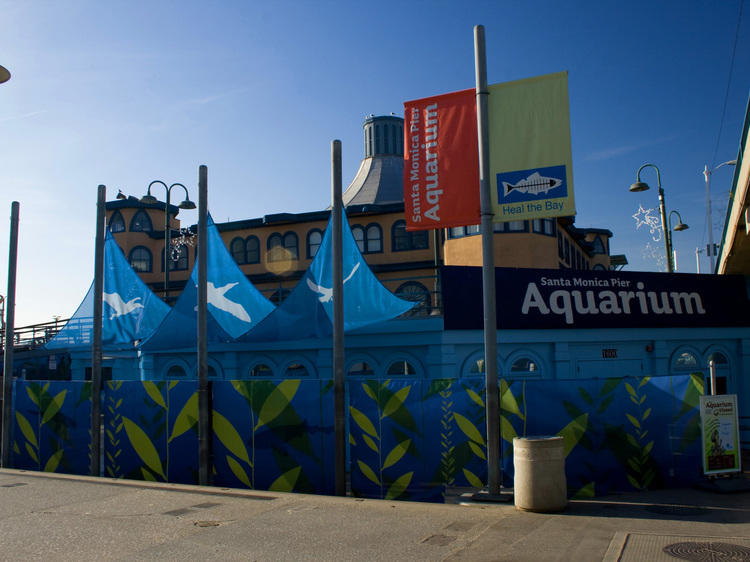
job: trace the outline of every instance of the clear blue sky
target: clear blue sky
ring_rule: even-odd
[[[664,251],[632,217],[639,207],[657,208],[656,189],[634,195],[627,191],[640,164],[651,161],[660,167],[668,209],[678,209],[691,230],[674,234],[678,271],[696,272],[695,249],[707,242],[705,186],[701,169],[735,158],[750,87],[750,4],[745,5],[732,69],[730,65],[741,1],[547,1],[435,2],[283,1],[255,2],[137,1],[0,1],[0,63],[13,73],[10,81],[0,86],[0,216],[0,294],[6,294],[9,208],[14,199],[21,203],[16,325],[22,325],[72,314],[92,280],[96,185],[106,184],[110,201],[118,191],[141,196],[151,179],[185,183],[197,199],[197,169],[201,163],[209,167],[209,209],[217,221],[244,219],[269,213],[321,210],[330,203],[330,140],[342,139],[344,186],[353,178],[363,154],[362,123],[367,114],[403,114],[403,101],[474,86],[473,25],[486,27],[489,82],[494,83],[565,70],[569,72],[574,178],[579,227],[607,228],[613,232],[612,253],[626,253],[630,270],[659,270],[662,266],[645,250],[649,242],[661,259]],[[714,239],[720,236],[733,169],[727,166],[713,174]],[[185,224],[195,223],[195,211],[180,213]],[[655,187],[655,174],[650,170],[643,178]],[[721,113],[731,71],[724,121]]]

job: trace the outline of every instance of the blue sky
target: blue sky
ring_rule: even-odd
[[[217,221],[244,219],[269,213],[321,210],[330,203],[330,140],[342,139],[344,186],[354,177],[363,154],[362,123],[367,114],[403,114],[403,101],[474,87],[473,25],[486,27],[489,83],[494,83],[568,70],[577,226],[606,228],[613,231],[612,252],[627,254],[630,270],[659,270],[664,248],[631,218],[640,206],[657,209],[656,189],[634,195],[627,191],[640,164],[651,162],[660,167],[668,210],[677,209],[691,229],[674,234],[678,271],[696,272],[695,249],[707,243],[704,167],[735,159],[750,86],[750,5],[745,5],[732,69],[730,65],[741,1],[540,1],[442,2],[276,1],[272,2],[0,1],[0,63],[12,72],[12,80],[0,86],[0,215],[9,217],[12,200],[21,202],[16,325],[22,325],[72,314],[92,280],[96,185],[106,184],[110,201],[119,190],[140,197],[151,180],[185,183],[197,200],[197,169],[201,163],[209,167],[209,209]],[[725,166],[712,176],[715,239],[719,239],[733,168]],[[0,294],[5,294],[9,222],[0,223]],[[182,211],[183,222],[193,224],[197,214]],[[651,169],[642,177],[655,187],[655,174]],[[721,116],[731,70],[724,120]]]

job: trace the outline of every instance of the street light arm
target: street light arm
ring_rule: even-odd
[[[647,167],[651,167],[655,169],[656,170],[657,178],[657,185],[661,190],[660,173],[659,169],[656,165],[649,163],[645,163],[647,164],[644,164],[638,169],[637,174],[636,181],[640,183],[640,174],[643,169]]]

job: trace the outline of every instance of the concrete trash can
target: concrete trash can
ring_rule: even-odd
[[[535,512],[551,512],[564,510],[567,505],[567,488],[565,470],[564,439],[558,436],[536,436],[532,437],[513,439],[514,461],[514,500],[517,509]]]

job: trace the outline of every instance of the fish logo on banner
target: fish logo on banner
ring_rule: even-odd
[[[497,173],[498,199],[501,203],[514,202],[537,201],[541,198],[555,197],[556,198],[567,197],[567,182],[565,166],[554,166],[530,170],[522,170],[514,172]]]

